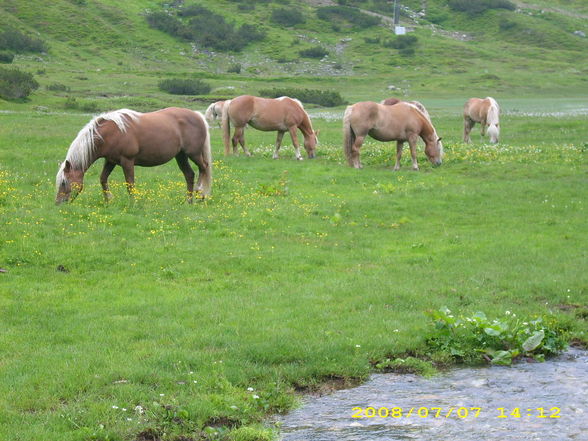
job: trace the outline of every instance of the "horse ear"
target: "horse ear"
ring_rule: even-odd
[[[70,173],[71,168],[71,164],[69,160],[66,160],[64,164],[64,172],[68,173],[69,171]]]

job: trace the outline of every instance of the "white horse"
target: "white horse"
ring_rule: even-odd
[[[500,111],[498,103],[491,96],[484,99],[476,98],[472,98],[467,101],[464,106],[464,142],[468,143],[471,142],[470,133],[476,122],[481,123],[481,135],[484,136],[487,131],[491,143],[497,143],[500,134],[499,121],[499,115]]]

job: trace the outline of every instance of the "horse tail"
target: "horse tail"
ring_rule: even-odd
[[[499,132],[500,134],[499,123],[499,107],[497,102],[491,97],[487,97],[488,100],[490,100],[490,105],[488,109],[486,120],[488,127],[487,132],[490,137],[492,143],[498,142]]]
[[[212,168],[213,164],[211,148],[211,140],[209,124],[207,122],[205,118],[200,112],[196,112],[203,121],[205,126],[205,132],[206,134],[203,145],[203,158],[207,168],[204,174],[204,176],[201,182],[202,187],[201,191],[203,196],[208,196],[211,194],[212,180]]]
[[[345,155],[349,165],[353,167],[352,158],[352,150],[356,137],[351,125],[350,121],[352,113],[353,108],[352,106],[348,106],[345,111],[343,119],[343,135],[344,141],[343,146]]]
[[[204,117],[207,122],[209,126],[213,123],[215,115],[214,108],[216,104],[217,103],[213,103],[209,105],[205,112]]]
[[[224,153],[227,157],[230,153],[230,127],[229,108],[232,100],[226,100],[223,106],[221,121],[222,121],[222,128],[224,148]]]

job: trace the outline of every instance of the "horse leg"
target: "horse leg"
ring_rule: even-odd
[[[121,158],[120,164],[123,169],[123,171],[125,178],[127,189],[131,198],[134,198],[135,193],[134,178],[134,161],[126,158]]]
[[[201,198],[203,199],[210,194],[211,170],[211,166],[205,158],[206,155],[200,154],[198,155],[191,155],[190,157],[198,167],[199,173],[197,184],[197,190],[200,194]],[[207,183],[206,185],[203,185],[203,181]]]
[[[475,123],[472,119],[471,119],[467,117],[465,118],[464,119],[464,141],[465,143],[469,143],[471,142],[470,133]]]
[[[393,170],[395,171],[399,171],[400,169],[400,162],[402,154],[403,146],[404,142],[402,141],[397,141],[397,147],[396,158],[396,162]]]
[[[485,120],[480,123],[481,127],[481,136],[484,137],[486,133],[487,123]]]
[[[273,159],[278,159],[279,157],[279,148],[280,150],[282,140],[285,133],[284,131],[278,131],[277,134],[276,142],[275,147],[275,151],[273,155]]]
[[[417,157],[416,152],[417,141],[416,137],[410,137],[408,140],[410,148],[411,155],[412,161],[412,170],[414,171],[418,171],[419,169],[417,161]]]
[[[303,160],[303,158],[300,152],[300,146],[298,141],[297,132],[297,126],[293,126],[289,128],[289,132],[294,146],[295,148],[295,156],[297,160]]]
[[[186,181],[187,187],[187,201],[190,205],[193,201],[193,197],[194,181],[195,174],[192,168],[189,163],[187,155],[183,152],[180,152],[175,158],[180,169],[183,173]]]
[[[113,198],[112,194],[109,189],[108,182],[108,178],[114,168],[116,164],[105,159],[105,161],[102,172],[100,178],[100,182],[103,190],[103,194],[105,202],[109,202]]]
[[[360,158],[360,149],[362,145],[365,138],[365,136],[356,136],[355,140],[352,147],[351,156],[351,162],[353,167],[357,169],[361,169],[362,165],[359,158]]]
[[[245,145],[245,139],[244,135],[245,127],[239,127],[235,129],[235,134],[233,140],[233,148],[234,154],[238,154],[237,147],[237,142],[240,144],[246,156],[251,156],[251,154]]]

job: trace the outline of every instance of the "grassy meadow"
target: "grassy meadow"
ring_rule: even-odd
[[[457,313],[485,312],[490,318],[511,310],[520,317],[551,316],[574,338],[586,342],[587,280],[586,190],[588,166],[584,116],[531,116],[518,112],[502,116],[503,140],[497,147],[483,144],[476,129],[471,146],[462,144],[459,110],[451,101],[431,100],[433,119],[444,140],[446,156],[443,166],[433,169],[419,150],[420,172],[412,172],[406,151],[401,172],[393,173],[393,146],[370,141],[362,148],[363,170],[347,168],[341,149],[341,122],[334,110],[329,118],[314,117],[315,128],[321,129],[317,160],[294,161],[290,139],[286,137],[280,160],[271,160],[274,135],[248,129],[245,136],[255,156],[223,157],[220,131],[213,127],[214,176],[213,197],[204,203],[184,204],[184,180],[174,161],[157,168],[137,168],[138,197],[134,203],[127,197],[120,168],[110,176],[115,198],[108,206],[101,200],[98,163],[87,172],[84,191],[73,204],[54,206],[54,174],[76,132],[88,121],[90,115],[30,112],[0,113],[0,267],[1,351],[0,366],[0,438],[4,440],[86,440],[209,439],[270,440],[277,429],[260,425],[266,415],[290,409],[297,401],[295,392],[316,390],[322,384],[350,385],[368,376],[377,360],[408,354],[431,358],[426,342],[433,329],[424,312],[446,306]],[[536,101],[520,99],[517,109],[534,109]],[[563,101],[554,100],[549,110],[566,107]]]

